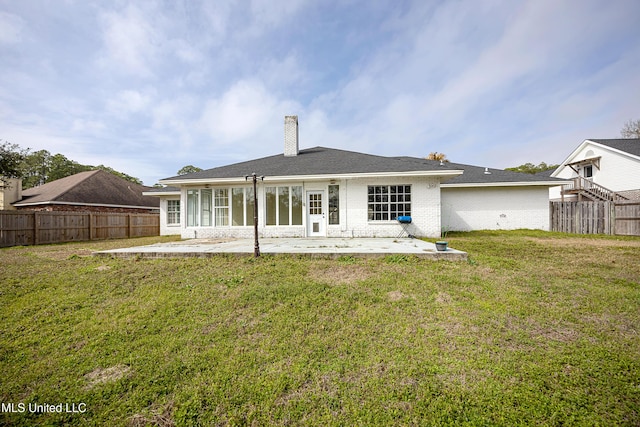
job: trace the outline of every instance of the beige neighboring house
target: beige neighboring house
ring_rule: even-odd
[[[15,178],[5,178],[4,180],[0,180],[0,210],[15,210],[15,208],[11,205],[22,198],[22,180]]]
[[[562,163],[551,175],[551,177],[571,180],[570,184],[551,188],[549,196],[552,201],[564,200],[569,201],[611,201],[640,200],[640,139],[587,139],[580,144]]]

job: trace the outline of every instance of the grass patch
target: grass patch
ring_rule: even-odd
[[[449,246],[469,252],[468,263],[436,262],[398,254],[380,259],[360,259],[348,256],[335,260],[281,256],[256,259],[228,257],[146,260],[105,259],[87,256],[96,250],[153,243],[163,239],[139,239],[0,249],[0,402],[27,405],[27,412],[0,412],[0,424],[11,425],[379,425],[640,425],[640,238],[586,237],[529,231],[501,232],[448,233]],[[85,403],[86,413],[30,413],[28,404]]]

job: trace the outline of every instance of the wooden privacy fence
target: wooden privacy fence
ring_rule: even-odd
[[[159,214],[70,212],[0,211],[0,247],[57,243],[61,242],[95,240],[150,236],[159,236]]]
[[[607,234],[640,236],[640,201],[600,201],[574,202],[550,202],[550,230],[555,231],[580,234]]]

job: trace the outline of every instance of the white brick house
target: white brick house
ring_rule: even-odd
[[[422,237],[439,237],[443,229],[451,230],[531,228],[548,229],[548,187],[559,184],[557,180],[518,173],[409,157],[385,157],[321,147],[299,150],[297,116],[286,116],[285,121],[285,149],[283,154],[244,162],[162,180],[168,187],[148,192],[161,198],[161,234],[178,234],[185,238],[254,237],[254,203],[253,184],[247,175],[265,176],[257,182],[258,230],[261,237],[396,237],[403,231],[397,219],[403,216],[411,216],[410,234]]]

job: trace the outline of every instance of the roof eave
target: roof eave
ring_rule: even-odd
[[[285,181],[313,181],[339,179],[371,178],[374,177],[441,177],[452,178],[463,174],[464,170],[431,170],[427,171],[382,172],[334,174],[298,175],[278,176],[265,176],[264,182],[274,181],[282,182]],[[214,184],[219,184],[242,183],[246,181],[244,177],[234,177],[232,178],[209,178],[191,179],[169,180],[160,180],[159,183],[166,185],[189,185]]]
[[[145,196],[171,196],[180,195],[180,191],[166,191],[162,192],[160,191],[156,191],[154,192],[143,192],[141,193]]]
[[[527,186],[529,187],[533,186],[550,187],[558,186],[566,184],[571,181],[531,181],[509,182],[503,182],[495,182],[473,183],[461,183],[441,184],[441,188],[453,188],[476,187],[523,187]]]
[[[127,208],[140,209],[155,210],[159,209],[159,206],[150,206],[128,205],[103,204],[95,203],[66,202],[61,201],[43,201],[39,202],[21,202],[13,203],[12,206],[17,207],[42,206],[40,205],[60,205],[83,206],[105,207],[116,208]]]

